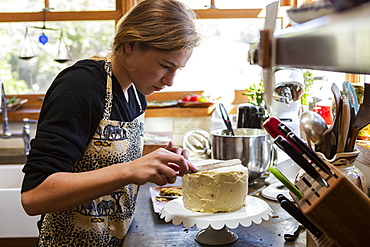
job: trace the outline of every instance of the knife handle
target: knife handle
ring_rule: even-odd
[[[309,163],[307,159],[303,157],[299,151],[298,151],[285,140],[282,136],[278,136],[274,141],[276,145],[277,145],[286,153],[291,157],[293,161],[303,169],[306,173],[317,181],[320,185],[326,187],[330,187],[327,183],[321,176],[313,166]]]
[[[305,216],[300,209],[287,199],[283,194],[278,194],[277,198],[282,208],[286,211],[294,218],[300,223],[316,237],[319,238],[323,233]]]
[[[329,167],[318,155],[314,152],[297,136],[285,125],[282,122],[279,126],[278,124],[278,129],[285,135],[287,139],[300,149],[303,154],[304,154],[314,163],[322,170],[329,175],[334,176],[336,176],[335,175]]]
[[[274,117],[271,117],[267,119],[263,124],[264,129],[274,138],[275,138],[280,135],[285,136],[287,136],[279,128],[280,125],[284,125],[285,126],[279,119]],[[297,147],[289,140],[287,141],[295,148],[299,151],[300,151],[298,147]],[[292,131],[287,127],[285,127],[289,129],[289,133],[290,132]]]
[[[277,169],[279,168],[273,167],[269,167],[268,170],[281,182],[295,195],[300,199],[303,198],[304,194],[295,186]]]

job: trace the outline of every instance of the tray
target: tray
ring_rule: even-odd
[[[148,101],[147,104],[147,108],[156,108],[169,107],[174,106],[178,104],[178,101],[176,100],[172,100],[168,101]]]
[[[216,103],[212,102],[194,102],[182,101],[178,101],[179,106],[184,107],[190,107],[201,108],[205,108],[213,106]]]

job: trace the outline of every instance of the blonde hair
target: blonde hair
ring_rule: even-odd
[[[194,20],[196,16],[194,12],[181,3],[175,0],[145,0],[137,5],[122,17],[117,24],[117,29],[112,48],[113,55],[119,56],[124,53],[124,42],[137,42],[141,48],[150,48],[161,51],[168,52],[172,52],[179,51],[186,48],[192,48],[198,45],[199,37],[195,29]]]

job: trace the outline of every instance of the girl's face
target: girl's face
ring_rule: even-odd
[[[165,88],[165,86],[172,86],[175,75],[177,70],[185,66],[192,53],[192,49],[185,49],[181,51],[169,53],[170,52],[162,52],[151,49],[140,49],[136,42],[135,45],[125,44],[125,52],[127,56],[120,64],[119,67],[125,75],[120,76],[113,70],[114,74],[122,85],[122,80],[127,81],[123,83],[128,87],[132,82],[137,89],[145,95],[149,95],[156,91],[159,91]]]

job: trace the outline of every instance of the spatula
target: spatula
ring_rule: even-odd
[[[199,173],[200,172],[207,171],[215,169],[224,167],[228,167],[241,164],[241,160],[239,159],[221,160],[211,159],[208,159],[204,160],[193,160],[192,163],[194,165],[197,167]]]
[[[350,129],[349,140],[346,146],[345,152],[346,151],[353,151],[356,139],[360,130],[370,123],[370,85],[369,83],[365,83],[364,96],[364,100],[362,104],[360,105],[359,110]]]
[[[225,124],[230,135],[233,136],[235,135],[233,130],[231,122],[228,114],[223,104],[221,103],[220,102],[219,106],[222,117],[223,120]]]
[[[350,105],[350,107],[354,109],[356,115],[359,109],[357,96],[355,92],[355,90],[351,82],[347,81],[344,81],[343,84],[343,91],[344,95],[346,95]]]

